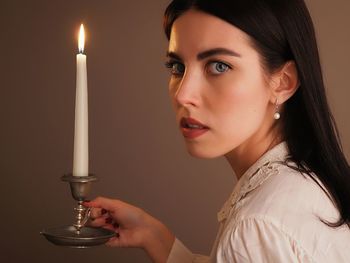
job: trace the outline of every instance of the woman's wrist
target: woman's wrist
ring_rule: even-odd
[[[146,239],[144,248],[154,263],[165,263],[167,260],[170,253],[175,240],[175,236],[164,224],[157,219],[153,218],[155,220],[147,230],[148,233],[145,236]]]

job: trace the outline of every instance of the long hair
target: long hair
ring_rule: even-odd
[[[215,16],[230,23],[246,33],[251,37],[253,44],[261,56],[264,69],[271,73],[275,71],[288,61],[294,61],[297,68],[300,85],[296,92],[284,105],[283,115],[281,119],[283,136],[287,143],[290,153],[289,161],[293,161],[297,165],[295,169],[310,176],[314,181],[318,183],[311,173],[314,173],[326,189],[319,185],[331,199],[340,213],[340,219],[336,222],[324,222],[330,226],[337,227],[347,224],[350,228],[350,168],[344,155],[338,131],[327,101],[313,23],[305,2],[301,0],[190,0],[173,0],[166,9],[164,17],[164,31],[169,40],[172,26],[176,19],[188,10],[195,9]]]

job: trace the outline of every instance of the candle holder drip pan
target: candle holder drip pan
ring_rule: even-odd
[[[101,245],[107,242],[111,238],[115,236],[115,232],[106,229],[100,228],[86,227],[82,227],[78,233],[75,226],[63,226],[61,227],[56,227],[42,230],[41,234],[45,236],[47,240],[51,242],[56,245],[69,247],[74,248],[87,248],[93,246]]]

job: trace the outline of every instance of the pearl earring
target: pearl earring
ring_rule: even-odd
[[[276,120],[280,119],[281,116],[279,112],[278,111],[279,106],[278,103],[278,99],[276,98],[275,108],[274,119]]]

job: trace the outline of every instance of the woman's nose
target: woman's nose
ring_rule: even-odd
[[[182,106],[187,105],[198,106],[199,102],[200,94],[200,80],[198,76],[192,74],[185,73],[182,79],[179,83],[175,93],[175,100],[178,104]]]

